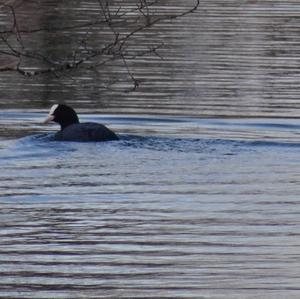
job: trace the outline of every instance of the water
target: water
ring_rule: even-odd
[[[132,83],[121,61],[115,61],[94,71],[86,68],[58,76],[24,77],[13,72],[1,72],[1,93],[0,109],[47,109],[59,99],[88,112],[92,111],[102,113],[164,114],[209,117],[299,117],[299,30],[299,6],[296,0],[257,1],[253,0],[203,0],[195,13],[176,20],[163,22],[136,35],[128,45],[128,50],[132,55],[148,50],[152,46],[165,45],[157,51],[162,59],[155,55],[149,55],[133,59],[129,57],[127,62],[131,71],[141,84],[135,92],[123,93],[132,88]],[[102,46],[102,42],[110,42],[111,32],[107,27],[88,26],[70,31],[69,27],[99,20],[99,2],[94,0],[69,2],[52,0],[43,2],[27,1],[18,6],[17,13],[20,29],[25,30],[40,28],[55,28],[59,25],[67,29],[53,33],[45,31],[30,34],[22,33],[28,51],[41,51],[43,55],[48,55],[60,62],[64,62],[70,57],[81,41],[90,36],[98,43],[89,45],[97,48]],[[163,13],[179,13],[196,3],[191,0],[165,0],[156,9],[155,15]],[[22,65],[30,70],[38,66],[36,62],[23,58]],[[11,28],[11,24],[0,12],[0,19],[7,24],[2,29]],[[136,0],[128,0],[126,9],[136,8]],[[125,1],[114,0],[116,10]],[[0,50],[7,50],[4,44],[0,40]],[[8,60],[7,56],[0,55],[0,59]]]
[[[253,119],[199,119],[177,117],[97,115],[81,115],[82,120],[102,122],[120,133],[120,140],[104,143],[68,143],[51,141],[51,137],[57,128],[39,125],[44,113],[5,112],[1,114],[1,123],[10,138],[3,137],[0,143],[1,187],[0,271],[2,275],[0,285],[0,298],[299,298],[299,238],[300,230],[299,185],[300,167],[299,120]]]
[[[300,298],[299,235],[300,122],[299,118],[299,4],[296,0],[270,1],[203,0],[195,13],[176,20],[163,22],[136,35],[127,46],[131,54],[164,44],[155,55],[127,59],[128,67],[141,84],[135,92],[127,92],[133,85],[121,61],[115,61],[95,70],[86,68],[65,74],[25,77],[13,72],[0,72],[0,298],[137,298],[208,299]],[[105,27],[89,26],[77,27],[99,19],[99,1],[46,1],[9,1],[17,6],[16,14],[23,45],[29,51],[38,51],[58,62],[67,61],[84,38],[92,48],[111,41],[111,31]],[[42,121],[50,107],[59,100],[75,107],[84,121],[95,121],[106,124],[120,135],[120,141],[87,144],[55,142],[50,139],[58,126],[42,126]],[[164,0],[155,13],[179,13],[195,2],[191,0]],[[0,32],[11,28],[12,23],[2,7],[0,13]],[[45,66],[24,57],[20,65],[33,70]],[[8,57],[1,52],[0,67],[15,61],[16,57]],[[132,9],[137,1],[127,0],[125,9]],[[0,39],[0,51],[7,50],[5,43]],[[11,36],[9,42],[15,46],[18,42]],[[120,4],[125,1],[114,0],[115,8]],[[52,30],[34,31],[40,27]],[[65,28],[60,31],[55,29],[59,25]]]

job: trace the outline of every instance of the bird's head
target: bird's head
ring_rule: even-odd
[[[47,118],[45,119],[44,123],[55,122],[61,125],[61,130],[72,124],[79,123],[79,120],[77,115],[74,109],[66,105],[62,104],[56,104],[51,107],[51,108]]]

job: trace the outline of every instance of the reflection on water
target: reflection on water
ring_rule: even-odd
[[[146,50],[151,46],[166,44],[158,52],[162,59],[155,55],[128,60],[128,65],[141,84],[137,92],[125,93],[122,87],[128,88],[128,77],[125,69],[116,62],[99,68],[97,72],[87,69],[60,77],[50,76],[27,78],[11,73],[0,73],[1,79],[1,108],[23,108],[39,109],[48,107],[58,99],[91,112],[122,113],[168,114],[206,116],[229,116],[298,117],[299,103],[299,68],[299,19],[297,15],[299,7],[295,0],[277,1],[235,1],[203,0],[196,12],[183,18],[158,24],[152,28],[140,33],[129,45],[129,49]],[[98,1],[77,1],[75,6],[62,1],[26,2],[20,8],[20,23],[26,29],[39,26],[56,27],[58,23],[63,26],[83,24],[97,19]],[[35,46],[45,51],[44,56],[50,51],[54,58],[67,59],[71,44],[76,46],[75,37],[84,38],[90,34],[100,48],[102,41],[111,37],[111,32],[107,29],[99,34],[88,26],[85,30],[56,32],[52,34],[45,32],[38,32],[30,36],[29,48]],[[171,12],[177,12],[192,4],[193,0],[166,0]],[[118,6],[121,1],[112,1]]]
[[[121,116],[82,116],[83,120],[103,122],[120,134],[121,140],[104,143],[68,143],[51,141],[55,127],[47,130],[38,124],[44,114],[36,113],[2,113],[2,122],[11,133],[21,130],[22,138],[2,138],[0,144],[0,201],[1,205],[0,216],[0,269],[1,273],[0,298],[276,298],[297,298],[299,294],[299,236],[300,232],[299,209],[299,133],[300,124],[299,120],[235,119],[203,119]]]

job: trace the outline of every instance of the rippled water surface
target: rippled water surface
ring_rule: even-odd
[[[96,61],[90,61],[81,68],[62,74],[26,77],[14,71],[2,72],[4,67],[18,62],[20,67],[30,71],[46,66],[38,63],[40,57],[46,57],[57,64],[73,61],[81,50],[100,49],[111,40],[113,33],[107,26],[97,27],[95,22],[100,20],[99,1],[90,0],[80,1],[18,1],[4,1],[16,7],[14,25],[11,9],[0,5],[0,221],[0,299],[88,298],[251,299],[300,298],[300,204],[299,43],[299,3],[295,0],[202,0],[196,12],[176,19],[166,20],[135,34],[126,45],[127,65],[117,60],[92,68]],[[103,143],[68,143],[51,141],[57,126],[44,126],[40,124],[53,103],[64,102],[79,110],[82,121],[94,121],[106,124],[119,134],[121,140]],[[180,14],[196,2],[191,0],[165,0],[152,7],[153,17],[169,14]],[[136,1],[111,0],[112,12],[126,13],[124,24],[131,24]],[[156,55],[137,56],[152,47],[158,47]],[[15,48],[26,53],[20,61],[18,55],[6,55]],[[20,34],[8,36],[2,32],[12,29],[13,24]],[[140,86],[132,92],[132,74]],[[129,30],[121,21],[120,34]]]
[[[118,60],[93,70],[86,67],[69,73],[49,76],[24,77],[14,72],[0,72],[1,109],[43,109],[60,100],[90,112],[91,110],[103,113],[170,114],[207,117],[292,117],[299,117],[299,50],[300,38],[299,3],[294,0],[225,0],[202,0],[197,11],[184,17],[174,20],[166,20],[133,36],[126,48],[128,52],[127,64],[131,72],[139,82],[139,87],[135,92],[123,93],[132,88],[132,82],[122,62]],[[76,30],[80,25],[99,20],[99,1],[91,0],[69,1],[45,0],[43,1],[22,1],[17,10],[18,24],[23,31],[22,36],[27,51],[37,51],[60,63],[70,60],[75,50],[79,50],[82,40],[97,49],[111,39],[111,29],[104,27],[87,26]],[[196,0],[163,0],[160,5],[154,5],[153,17],[163,14],[179,14],[194,6]],[[121,12],[136,8],[136,0],[114,0],[112,6],[114,12],[122,6]],[[11,29],[12,20],[7,21],[4,12],[0,10],[0,30]],[[131,56],[158,46],[157,55],[148,55],[134,58]],[[61,27],[67,29],[53,32],[46,30],[30,34],[25,32],[39,28],[56,28]],[[23,57],[21,66],[31,70],[38,65]],[[0,65],[7,63],[8,57],[0,53]],[[0,50],[8,51],[7,45],[0,40]]]
[[[44,127],[39,124],[44,115],[40,113],[5,112],[1,114],[1,125],[4,132],[0,143],[0,204],[1,237],[0,242],[0,298],[299,298],[299,248],[300,223],[299,192],[300,165],[299,152],[300,148],[299,137],[300,122],[296,120],[247,119],[208,119],[170,118],[143,116],[112,116],[81,115],[82,120],[103,122],[120,134],[121,140],[103,143],[68,143],[51,141],[51,136],[57,127]]]

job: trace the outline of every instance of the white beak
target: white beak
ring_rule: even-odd
[[[52,121],[54,120],[55,116],[53,115],[48,115],[48,116],[44,121],[44,122],[42,123],[47,124]]]

